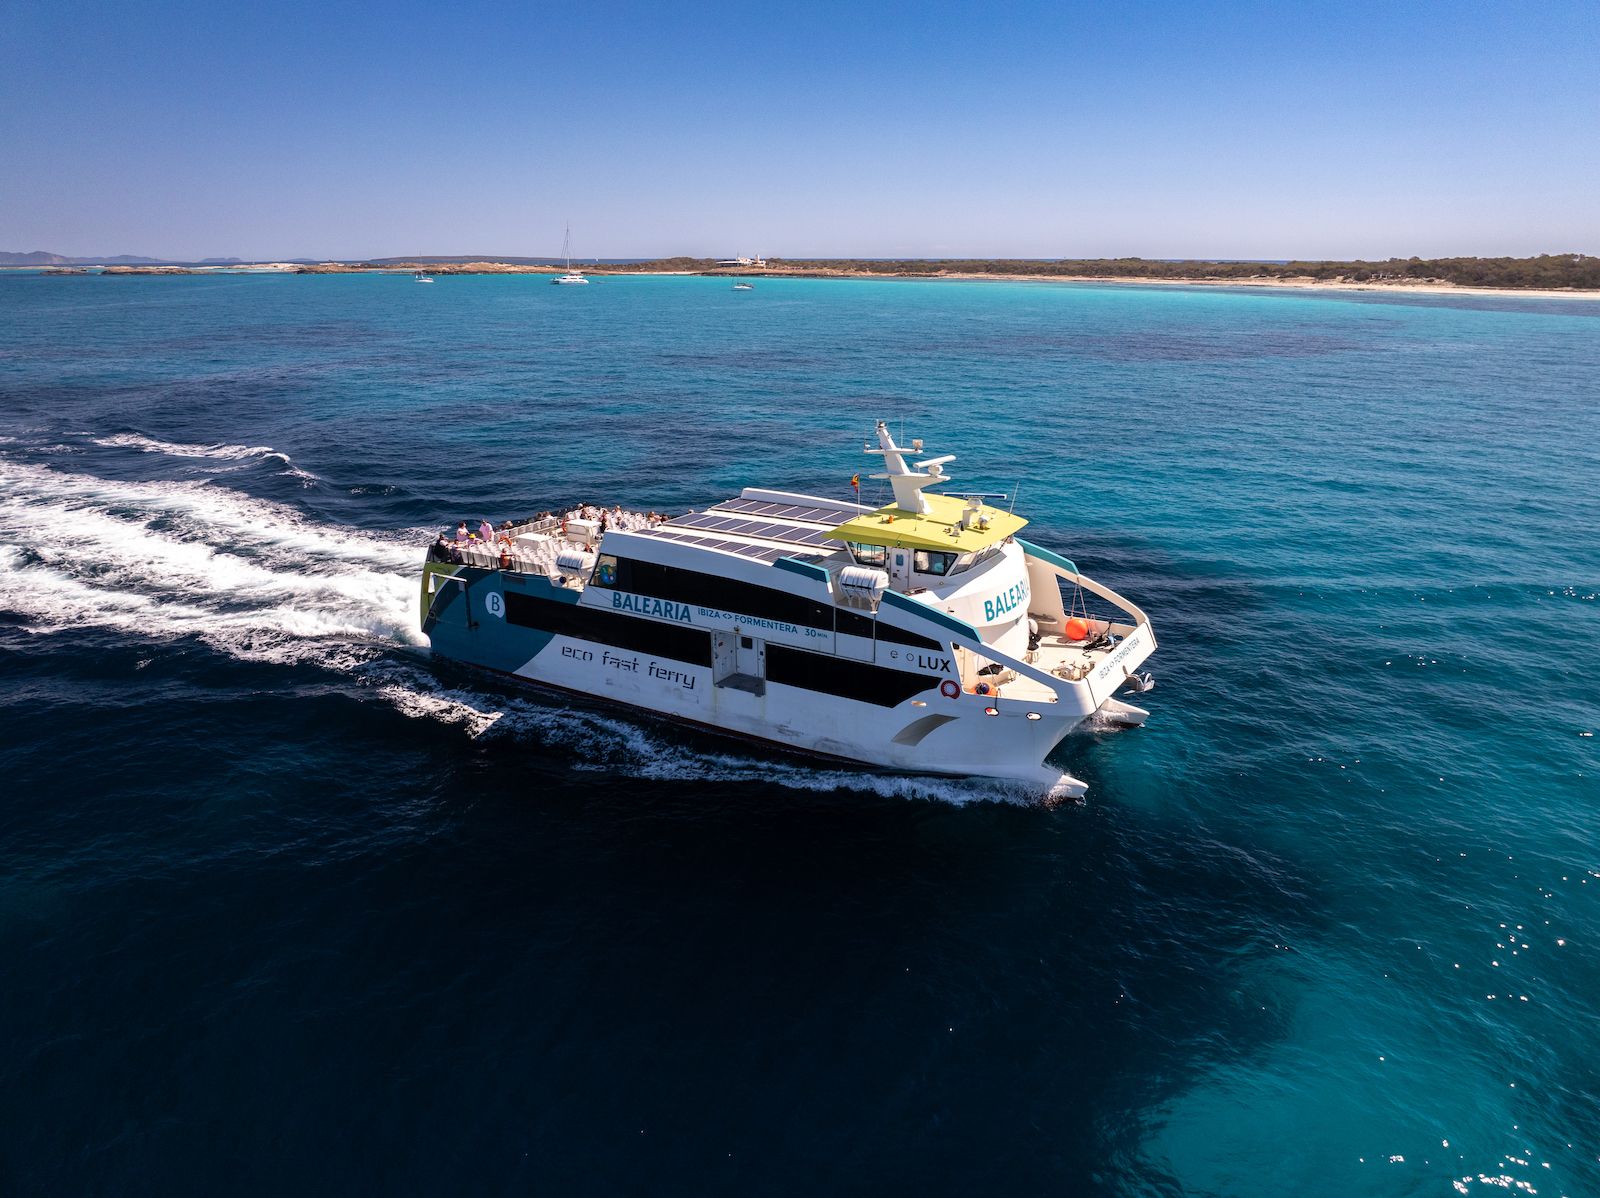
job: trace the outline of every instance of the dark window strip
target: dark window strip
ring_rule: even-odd
[[[854,612],[839,610],[815,599],[759,585],[623,557],[617,561],[617,589],[665,600],[831,631],[837,618],[837,632],[872,639],[876,623],[876,640],[929,649],[948,648],[942,642]]]
[[[507,621],[516,625],[701,666],[711,666],[710,634],[706,631],[610,611],[537,598],[507,590],[505,596]]]
[[[768,643],[766,651],[766,676],[768,681],[870,703],[885,707],[893,707],[936,686],[940,679],[931,676],[911,673],[837,657],[818,654]]]

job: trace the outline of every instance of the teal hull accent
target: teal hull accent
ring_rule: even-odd
[[[497,570],[465,566],[434,572],[438,588],[421,628],[428,637],[435,652],[443,656],[507,674],[517,673],[549,645],[554,635],[547,631],[510,624],[505,618],[505,594],[520,593],[567,603],[577,603],[578,595],[541,576],[512,574]]]

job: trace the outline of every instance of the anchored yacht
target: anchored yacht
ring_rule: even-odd
[[[940,493],[952,454],[925,458],[920,439],[901,447],[881,420],[865,452],[882,458],[894,501],[882,508],[756,487],[675,519],[596,508],[439,538],[425,564],[420,595],[422,626],[437,654],[531,683],[599,698],[790,749],[898,772],[990,776],[1049,786],[1054,794],[1082,794],[1086,785],[1043,766],[1046,757],[1071,730],[1096,713],[1115,724],[1140,724],[1149,713],[1114,696],[1154,685],[1138,668],[1157,645],[1147,617],[1136,605],[1080,573],[1071,561],[1018,536],[1028,521],[975,495]]]
[[[564,242],[565,273],[553,279],[551,283],[559,285],[569,285],[588,284],[589,280],[580,272],[574,270],[570,254],[570,225],[566,231]]]

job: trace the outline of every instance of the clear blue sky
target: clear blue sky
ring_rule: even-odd
[[[171,257],[347,257],[421,253],[556,254],[568,219],[581,256],[693,255],[1299,257],[1600,252],[1600,0],[1476,3],[782,3],[388,1],[375,4],[0,0],[0,249]]]

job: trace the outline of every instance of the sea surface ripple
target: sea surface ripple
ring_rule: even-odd
[[[1181,1195],[1600,1194],[1600,302],[1007,283],[767,280],[743,294],[712,278],[605,279],[575,290],[532,277],[448,277],[419,292],[407,276],[58,277],[0,271],[0,762],[10,783],[0,801],[0,1191],[13,1194],[883,1192]],[[514,690],[429,658],[416,624],[416,577],[429,529],[589,500],[684,511],[756,482],[844,496],[877,416],[947,453],[959,487],[1014,492],[1033,534],[1148,610],[1160,640],[1146,728],[1074,735],[1056,760],[1092,786],[1085,803],[1049,807],[993,783],[877,776],[766,755],[629,714]]]

